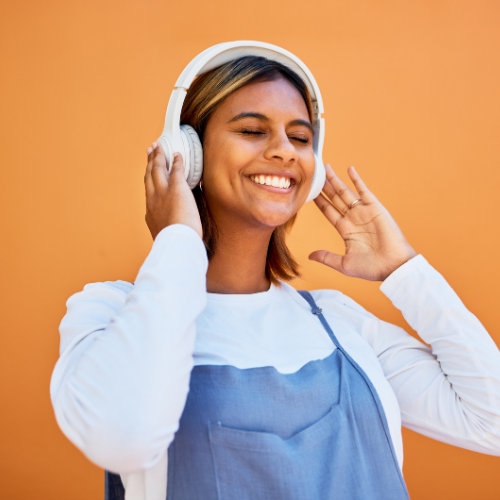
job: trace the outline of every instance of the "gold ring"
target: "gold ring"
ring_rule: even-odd
[[[348,210],[349,209],[353,208],[356,204],[362,201],[362,200],[363,199],[359,198],[357,199],[348,206]]]

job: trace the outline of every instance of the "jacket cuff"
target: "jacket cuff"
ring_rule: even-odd
[[[380,286],[380,290],[390,299],[397,291],[402,282],[408,279],[411,279],[411,276],[417,274],[417,275],[426,274],[430,272],[435,271],[425,258],[421,255],[417,255],[409,260],[398,268],[385,279]]]

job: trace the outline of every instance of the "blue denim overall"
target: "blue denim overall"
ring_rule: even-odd
[[[167,500],[396,500],[409,499],[408,494],[396,457],[383,408],[375,389],[365,373],[342,347],[309,292],[300,291],[337,347],[328,358],[309,362],[295,373],[281,374],[273,367],[241,369],[228,365],[200,365],[193,368],[190,381],[190,390],[175,438],[168,451]],[[122,488],[118,476],[106,474],[106,500],[122,500]]]

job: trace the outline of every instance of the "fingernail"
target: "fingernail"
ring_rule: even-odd
[[[147,152],[148,156],[152,151],[152,148],[150,147],[148,147]]]
[[[157,144],[155,141],[152,145],[153,150],[155,150],[157,146]]]

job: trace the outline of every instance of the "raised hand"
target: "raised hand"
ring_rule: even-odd
[[[165,155],[161,145],[154,143],[147,151],[148,157],[148,162],[144,179],[146,192],[146,222],[153,238],[164,228],[173,224],[183,224],[193,228],[203,238],[201,221],[194,197],[184,177],[184,168],[182,156],[177,152],[174,156],[174,161],[170,173],[167,168]]]
[[[329,165],[325,165],[327,174],[323,191],[325,195],[321,194],[314,200],[317,206],[336,229],[345,242],[345,255],[342,256],[325,250],[318,250],[310,254],[309,259],[322,263],[346,275],[374,281],[382,281],[399,267],[417,254],[407,241],[396,223],[389,213],[369,190],[353,167],[349,167],[348,174],[355,187],[357,194],[338,178]]]

